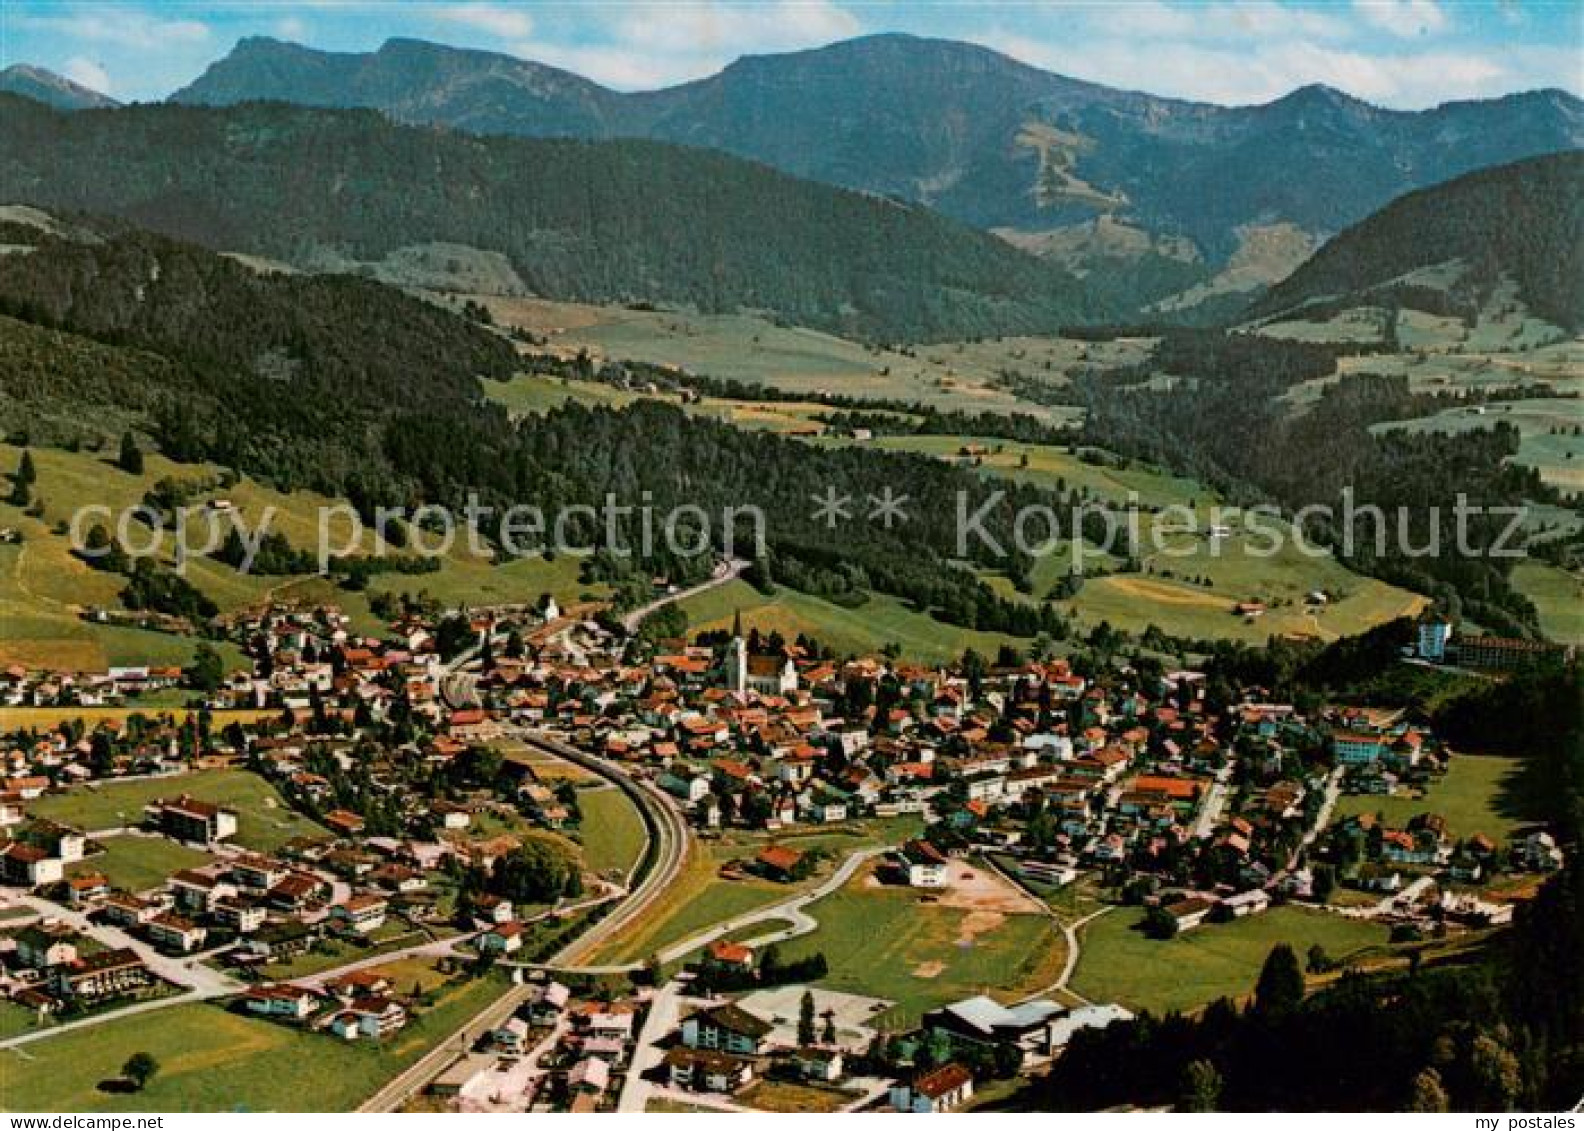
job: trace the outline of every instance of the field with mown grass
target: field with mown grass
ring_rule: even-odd
[[[354,531],[346,502],[307,491],[280,492],[244,477],[223,485],[220,467],[177,463],[148,452],[141,477],[116,468],[112,453],[30,448],[38,477],[32,493],[45,509],[40,518],[0,503],[0,527],[15,527],[24,541],[0,550],[0,663],[64,670],[102,670],[111,665],[187,665],[198,643],[193,637],[87,622],[79,615],[87,608],[119,609],[124,577],[93,569],[74,555],[68,527],[78,510],[89,505],[109,507],[116,516],[140,504],[151,487],[162,478],[197,486],[190,505],[226,501],[236,519],[215,515],[215,538],[222,537],[233,521],[283,534],[294,548],[313,551],[319,546],[321,520],[330,552],[372,553],[376,546],[373,530]],[[565,555],[548,560],[540,556],[498,561],[473,557],[460,534],[434,573],[381,573],[369,579],[368,593],[348,592],[328,579],[311,575],[279,576],[245,573],[202,555],[186,558],[185,578],[226,613],[269,601],[338,604],[351,618],[355,632],[378,635],[385,627],[369,611],[368,596],[380,592],[426,594],[447,606],[532,602],[548,591],[564,606],[608,595],[608,587],[580,582],[580,558]],[[134,547],[150,546],[165,566],[175,565],[175,536],[168,531],[155,541],[147,528],[133,521],[126,529]],[[195,515],[188,542],[195,552],[209,541],[208,517]],[[0,443],[0,469],[11,471],[21,460],[22,448]],[[217,643],[228,670],[245,666],[245,658],[233,644]],[[84,525],[103,522],[114,535],[117,522],[95,513]]]
[[[1446,819],[1450,836],[1459,840],[1481,832],[1501,845],[1521,822],[1508,796],[1522,767],[1520,758],[1460,753],[1453,756],[1445,776],[1432,782],[1424,796],[1347,795],[1339,799],[1334,819],[1363,813],[1382,814],[1390,827],[1402,828],[1418,813],[1437,813]]]
[[[597,873],[615,871],[624,875],[638,863],[647,844],[647,831],[641,816],[630,798],[612,785],[579,790],[577,797],[582,819],[576,832],[586,868]]]
[[[897,1004],[879,1019],[883,1027],[895,1029],[916,1025],[925,1010],[983,992],[1007,1001],[1048,986],[1058,978],[1065,959],[1065,941],[1053,920],[1041,913],[1006,914],[945,906],[911,888],[874,885],[866,868],[843,888],[804,909],[821,924],[815,932],[779,945],[787,960],[823,953],[831,970],[820,984],[840,991],[889,999]]]
[[[778,324],[746,314],[701,315],[690,312],[474,296],[489,308],[497,324],[523,327],[547,339],[547,350],[569,357],[585,350],[594,360],[629,360],[676,367],[701,375],[772,387],[791,393],[836,393],[852,397],[921,403],[945,410],[1020,412],[1052,419],[1062,418],[1064,410],[1022,400],[1003,387],[1006,371],[1050,387],[1064,386],[1072,371],[1090,364],[1125,364],[1143,358],[1148,343],[1142,340],[1095,343],[1056,338],[1005,338],[892,349],[864,344],[819,331]]]
[[[235,808],[239,815],[235,844],[270,853],[295,836],[329,840],[329,832],[289,808],[270,783],[258,775],[242,770],[212,770],[147,779],[112,781],[96,787],[74,787],[66,792],[47,795],[29,807],[32,814],[89,830],[139,823],[144,806],[155,799],[186,793],[199,800]]]
[[[735,581],[681,601],[680,606],[687,616],[689,634],[728,628],[739,614],[745,630],[756,629],[762,634],[780,632],[789,642],[802,634],[816,640],[839,655],[876,653],[889,644],[898,645],[905,657],[928,662],[943,662],[957,658],[970,647],[992,657],[1002,643],[1019,643],[1018,638],[950,625],[907,607],[899,598],[872,593],[863,604],[849,608],[784,587],[768,598],[746,582]]]
[[[1293,947],[1302,962],[1311,946],[1319,943],[1333,960],[1345,959],[1352,952],[1385,944],[1390,934],[1384,925],[1296,907],[1279,907],[1265,913],[1220,924],[1208,923],[1168,941],[1155,940],[1142,933],[1143,909],[1120,906],[1080,928],[1080,956],[1070,988],[1093,1002],[1117,1002],[1132,1010],[1148,1009],[1155,1013],[1195,1010],[1222,996],[1238,998],[1251,994],[1263,963],[1274,946],[1284,941]]]
[[[350,1111],[499,996],[507,986],[502,978],[489,978],[447,985],[434,1006],[384,1043],[349,1042],[235,1014],[212,1004],[178,1005],[45,1038],[16,1049],[0,1050],[0,1107],[15,1111]],[[160,1063],[160,1071],[144,1092],[130,1093],[101,1087],[119,1080],[121,1066],[136,1052],[148,1052]]]
[[[163,885],[169,875],[183,869],[201,867],[213,861],[207,854],[161,837],[123,835],[104,838],[100,843],[104,850],[68,867],[68,875],[99,873],[106,876],[112,887],[132,892],[140,892]]]

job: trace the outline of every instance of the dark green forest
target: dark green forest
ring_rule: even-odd
[[[1314,315],[1365,300],[1382,305],[1401,305],[1472,319],[1503,275],[1514,279],[1526,304],[1542,318],[1574,332],[1584,326],[1584,152],[1572,151],[1482,170],[1403,196],[1326,243],[1309,261],[1259,299],[1248,313],[1258,319],[1301,308]],[[1465,273],[1447,292],[1398,282],[1416,269],[1460,259]]]
[[[6,168],[6,199],[51,208],[114,214],[149,228],[219,250],[252,252],[294,263],[315,263],[327,249],[356,260],[376,260],[401,247],[440,241],[501,252],[534,294],[591,301],[649,300],[691,305],[703,311],[762,310],[799,323],[868,338],[922,340],[1053,329],[1062,322],[1105,315],[1088,292],[1062,271],[989,236],[917,206],[803,181],[739,158],[661,143],[482,138],[441,129],[397,125],[373,111],[318,110],[257,103],[226,109],[157,105],[64,114],[13,96],[0,96],[0,160]]]
[[[703,510],[705,555],[728,546],[724,518],[730,508],[758,507],[765,517],[766,552],[756,577],[765,586],[780,578],[812,593],[857,602],[871,589],[901,596],[957,625],[1025,634],[1066,631],[1056,613],[999,597],[972,572],[955,564],[958,499],[974,514],[995,489],[976,475],[924,456],[811,448],[792,439],[747,432],[649,400],[617,412],[572,404],[554,413],[515,420],[481,396],[477,375],[506,377],[517,363],[510,343],[491,329],[378,284],[342,277],[263,275],[196,247],[145,233],[119,233],[89,244],[20,229],[7,236],[35,244],[0,277],[0,305],[25,364],[0,372],[6,402],[64,420],[108,405],[135,413],[163,453],[182,462],[213,462],[255,475],[284,489],[307,488],[348,499],[368,518],[379,507],[437,503],[461,512],[473,494],[492,511],[484,533],[497,540],[507,507],[529,503],[552,515],[567,507],[602,507],[607,499],[663,515],[686,504]],[[857,511],[888,488],[908,496],[908,521],[891,528],[857,520],[835,530],[813,518],[814,496],[829,486],[854,500]],[[1009,546],[1012,516],[1021,505],[1043,504],[1065,514],[1079,500],[1017,485],[984,518],[996,542]],[[1024,555],[1004,561],[981,541],[971,540],[967,557],[1025,579],[1032,564]],[[574,545],[599,545],[607,531],[602,518],[588,517],[567,527]],[[654,566],[679,575],[689,567],[655,556],[600,577],[616,582]],[[622,545],[641,545],[643,516],[634,512],[617,523]],[[751,521],[736,525],[737,551],[753,553]],[[292,547],[274,546],[271,556],[289,559]],[[115,381],[97,370],[109,358]]]
[[[1330,516],[1314,515],[1304,523],[1309,537],[1336,550],[1354,569],[1432,595],[1449,611],[1519,635],[1534,628],[1536,611],[1508,582],[1513,559],[1495,556],[1493,548],[1516,552],[1522,540],[1503,541],[1512,516],[1490,510],[1559,498],[1534,470],[1507,461],[1518,450],[1519,434],[1505,424],[1456,436],[1398,431],[1371,434],[1370,425],[1438,411],[1446,402],[1410,391],[1405,377],[1360,374],[1325,387],[1312,409],[1297,414],[1280,399],[1297,382],[1333,375],[1342,347],[1305,345],[1215,330],[1167,332],[1147,365],[1080,377],[1075,390],[1086,410],[1085,441],[1157,463],[1202,480],[1236,502],[1274,501],[1291,515],[1312,504],[1330,508]],[[1163,390],[1141,384],[1149,374],[1165,372],[1185,379]],[[1465,520],[1464,552],[1459,552],[1459,496],[1468,507],[1487,512]],[[1382,518],[1363,512],[1364,507],[1380,507]],[[1360,518],[1344,523],[1350,508]]]

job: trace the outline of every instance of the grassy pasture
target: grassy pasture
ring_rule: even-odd
[[[1375,426],[1373,431],[1402,430],[1413,432],[1440,432],[1454,435],[1493,428],[1504,422],[1518,429],[1522,439],[1514,462],[1537,469],[1545,481],[1570,492],[1584,491],[1584,436],[1572,434],[1574,429],[1584,425],[1584,401],[1564,398],[1533,398],[1485,405],[1449,408],[1430,416],[1412,420],[1386,422]]]
[[[64,670],[99,670],[118,664],[186,665],[198,643],[192,638],[84,621],[79,614],[86,608],[119,609],[123,577],[92,569],[73,554],[67,528],[80,507],[108,506],[115,515],[138,505],[148,489],[161,478],[206,485],[193,501],[226,500],[249,532],[266,523],[300,550],[319,545],[322,515],[326,546],[335,551],[373,552],[374,533],[365,529],[356,540],[342,502],[307,491],[281,493],[245,477],[219,487],[219,467],[178,464],[152,453],[146,455],[144,476],[132,476],[114,467],[110,454],[31,448],[38,476],[33,495],[45,503],[42,519],[0,503],[0,527],[13,526],[23,535],[22,545],[0,547],[0,662]],[[534,557],[498,562],[473,558],[461,536],[433,574],[382,573],[370,579],[369,592],[424,593],[449,606],[528,602],[549,591],[564,605],[588,595],[604,596],[608,588],[581,584],[577,557]],[[190,556],[185,563],[186,578],[227,613],[271,599],[338,604],[349,614],[357,631],[376,635],[384,628],[369,611],[367,594],[348,592],[321,577],[248,575],[204,556]],[[157,542],[157,555],[167,565],[174,564],[175,537],[168,531]],[[0,469],[11,470],[21,459],[21,448],[0,443]],[[207,541],[206,518],[196,518],[188,541],[196,550]],[[228,643],[218,645],[229,667],[243,666],[242,654]],[[127,527],[132,542],[140,547],[149,530],[134,522]],[[103,513],[92,515],[87,525],[104,521]],[[217,537],[231,519],[218,519]],[[114,534],[114,519],[104,523]]]
[[[739,612],[745,629],[757,628],[762,634],[778,630],[789,641],[804,633],[840,654],[873,654],[891,642],[900,645],[905,656],[925,661],[942,661],[958,657],[969,647],[993,655],[1002,642],[1016,642],[1015,638],[953,626],[913,610],[898,599],[874,593],[863,605],[851,609],[783,587],[770,598],[739,580],[687,599],[680,604],[688,616],[689,633],[729,627]]]
[[[1150,1009],[1158,1014],[1171,1010],[1193,1011],[1222,996],[1239,997],[1251,993],[1261,968],[1271,948],[1282,941],[1292,945],[1301,958],[1311,945],[1320,944],[1334,960],[1364,948],[1385,944],[1389,933],[1383,925],[1289,906],[1223,924],[1207,924],[1168,941],[1150,939],[1139,928],[1144,916],[1139,908],[1120,907],[1089,922],[1080,931],[1081,953],[1072,983],[1073,990],[1095,1002],[1118,1002],[1133,1010]]]
[[[260,851],[272,851],[296,836],[327,839],[329,833],[289,808],[265,779],[242,770],[213,770],[159,778],[112,782],[96,788],[76,787],[64,793],[48,795],[29,806],[33,814],[89,830],[139,822],[144,806],[159,797],[172,797],[185,792],[196,799],[235,808],[239,815],[236,843]]]
[[[1390,826],[1403,828],[1413,816],[1422,813],[1437,813],[1446,818],[1451,836],[1460,840],[1481,832],[1501,844],[1520,823],[1503,797],[1520,769],[1520,758],[1461,754],[1453,757],[1445,776],[1432,783],[1424,797],[1361,795],[1351,795],[1340,798],[1336,810],[1336,818],[1365,813],[1381,813]]]
[[[570,356],[583,349],[596,359],[622,359],[678,367],[696,373],[800,393],[839,392],[850,396],[924,403],[944,409],[1029,413],[1052,418],[1060,411],[1023,401],[999,386],[1005,370],[1054,386],[1064,384],[1069,370],[1083,364],[1130,360],[1143,356],[1145,342],[1085,343],[1056,338],[1010,338],[894,349],[872,347],[818,331],[780,325],[746,314],[712,315],[479,296],[500,324],[520,326],[546,337],[549,349]]]
[[[888,1028],[916,1024],[924,1010],[984,991],[1011,999],[1050,984],[1059,975],[1065,956],[1063,938],[1051,920],[1042,914],[989,914],[922,901],[912,889],[874,886],[862,872],[841,889],[807,908],[820,925],[817,931],[781,945],[788,959],[823,952],[831,968],[822,984],[841,991],[885,998],[898,1004],[883,1017]]]
[[[171,1006],[150,1017],[130,1017],[60,1034],[14,1050],[0,1050],[0,1108],[25,1111],[350,1111],[501,994],[505,984],[498,978],[448,984],[432,1007],[384,1044],[350,1043],[239,1015],[209,1004]],[[101,1082],[116,1080],[127,1057],[138,1051],[152,1053],[162,1070],[143,1093],[101,1091]]]
[[[819,883],[848,853],[863,848],[895,843],[918,832],[917,821],[903,818],[890,821],[874,821],[830,829],[808,828],[777,836],[731,832],[715,840],[693,842],[682,872],[664,894],[653,913],[625,937],[607,942],[595,959],[599,961],[641,961],[658,950],[736,916],[786,900]],[[828,853],[832,861],[800,883],[781,883],[750,876],[729,880],[719,877],[720,867],[734,860],[749,859],[771,842]],[[774,922],[740,937],[752,937],[777,929]]]
[[[1526,561],[1518,564],[1513,571],[1513,585],[1534,603],[1539,611],[1541,627],[1547,636],[1560,643],[1573,644],[1584,642],[1584,582],[1576,575],[1558,567],[1536,561]]]

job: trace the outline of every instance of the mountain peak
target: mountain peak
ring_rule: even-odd
[[[1275,107],[1280,106],[1305,108],[1312,107],[1322,107],[1353,110],[1362,109],[1374,109],[1371,105],[1337,88],[1321,83],[1311,83],[1297,88],[1268,105]]]
[[[22,62],[0,70],[0,92],[12,93],[38,101],[57,109],[72,110],[115,107],[119,104],[116,100],[47,69]]]

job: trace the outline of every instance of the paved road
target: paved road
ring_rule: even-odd
[[[1080,929],[1088,923],[1114,909],[1109,904],[1069,924],[1043,898],[1016,875],[1008,872],[987,855],[985,862],[991,870],[1032,897],[1063,934],[1065,945],[1064,966],[1057,979],[1049,985],[1024,996],[1020,1001],[1030,1001],[1063,992],[1085,1004],[1090,1004],[1087,999],[1068,988],[1068,984],[1077,966],[1081,953]]]
[[[659,1065],[665,1052],[659,1046],[659,1041],[680,1023],[681,985],[674,979],[659,988],[651,1002],[647,1017],[637,1037],[632,1060],[627,1070],[617,1108],[618,1112],[643,1112],[654,1087],[644,1076]]]
[[[1236,761],[1229,761],[1216,775],[1200,808],[1191,831],[1193,837],[1202,839],[1210,836],[1226,802],[1229,783],[1236,766]]]
[[[36,896],[21,893],[17,898],[44,918],[58,919],[109,948],[126,948],[135,952],[156,976],[184,989],[182,993],[31,1031],[0,1041],[0,1048],[10,1048],[46,1038],[72,1029],[83,1028],[128,1016],[184,1004],[212,999],[238,992],[241,983],[204,964],[200,954],[183,958],[165,956],[146,943],[113,926],[92,924],[82,913]]]
[[[587,930],[548,965],[571,969],[609,939],[638,922],[676,879],[686,861],[692,836],[684,816],[669,797],[647,782],[637,780],[612,763],[545,734],[524,729],[517,734],[521,740],[590,770],[611,781],[634,801],[644,821],[654,850],[651,865],[618,909]],[[636,969],[637,964],[614,968],[613,973]]]
[[[740,559],[731,559],[720,563],[715,568],[710,579],[700,584],[657,599],[627,613],[622,620],[623,628],[630,634],[635,632],[643,620],[651,614],[668,605],[724,585],[740,576],[750,563]]]
[[[685,860],[690,836],[684,819],[669,799],[602,758],[587,753],[547,735],[525,730],[518,732],[518,738],[596,773],[627,793],[635,801],[658,848],[653,864],[636,887],[615,897],[623,899],[620,907],[577,939],[545,965],[555,968],[571,968],[577,956],[642,914],[675,878]],[[483,1033],[503,1023],[528,998],[529,986],[516,985],[380,1090],[358,1109],[365,1112],[394,1112],[473,1045]]]
[[[525,1002],[532,988],[528,984],[515,985],[404,1071],[358,1107],[358,1111],[364,1113],[383,1113],[396,1111],[460,1056],[466,1054],[485,1032],[499,1026]]]

